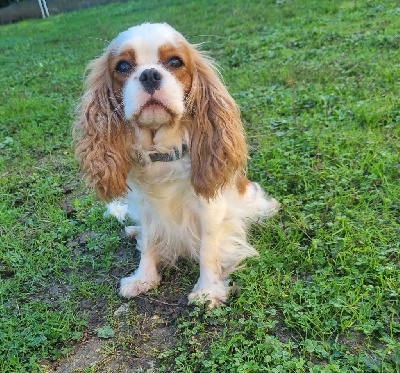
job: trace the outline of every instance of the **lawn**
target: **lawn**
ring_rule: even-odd
[[[400,372],[400,114],[399,88],[400,7],[396,0],[285,0],[151,1],[140,0],[88,9],[43,19],[0,27],[0,233],[0,372],[116,372],[120,371],[217,372]],[[160,288],[128,302],[117,294],[118,279],[131,273],[139,261],[134,242],[123,235],[123,225],[104,216],[105,206],[84,186],[73,154],[71,133],[74,111],[81,94],[85,66],[123,29],[145,21],[166,21],[179,30],[193,43],[200,43],[218,61],[226,83],[241,109],[251,153],[248,175],[282,203],[280,215],[252,228],[250,239],[261,255],[232,276],[239,289],[223,308],[210,311],[185,304],[187,295],[199,272],[196,265],[182,260],[177,268],[165,270]]]

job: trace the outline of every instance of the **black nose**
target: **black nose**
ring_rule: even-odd
[[[142,72],[139,78],[139,80],[141,83],[143,87],[148,93],[153,94],[155,91],[159,89],[161,84],[162,76],[155,68],[150,68],[152,69],[147,69]]]

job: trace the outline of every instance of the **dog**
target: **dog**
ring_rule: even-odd
[[[89,72],[74,128],[77,157],[86,180],[109,205],[109,210],[116,215],[125,209],[131,219],[141,225],[127,227],[127,233],[137,238],[137,249],[141,252],[140,263],[134,274],[121,280],[120,292],[123,297],[133,297],[158,286],[161,278],[158,270],[164,265],[173,265],[178,257],[187,257],[200,262],[200,277],[188,297],[189,302],[199,301],[212,308],[225,303],[229,293],[229,276],[246,257],[257,255],[257,251],[247,243],[246,236],[249,225],[275,214],[281,206],[276,200],[268,197],[259,185],[245,177],[248,154],[244,131],[238,107],[221,81],[212,60],[196,45],[192,45],[177,31],[166,23],[144,23],[120,33],[109,45],[103,54],[88,65]]]

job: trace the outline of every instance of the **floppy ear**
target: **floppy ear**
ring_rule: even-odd
[[[119,112],[113,92],[108,71],[107,52],[102,56],[91,62],[88,67],[89,73],[86,83],[86,91],[78,108],[78,116],[74,126],[74,136],[76,143],[76,154],[80,163],[80,167],[86,178],[88,184],[94,187],[102,199],[106,200],[123,195],[128,190],[127,179],[131,163],[128,151],[129,138],[131,134],[123,119],[123,115]]]
[[[215,198],[219,190],[227,184],[234,182],[237,175],[243,175],[248,156],[243,126],[241,121],[239,109],[233,99],[229,94],[226,88],[218,78],[210,60],[193,47],[192,55],[193,59],[192,87],[188,97],[188,102],[193,114],[193,122],[191,128],[191,163],[192,167],[191,182],[197,194],[207,199]]]

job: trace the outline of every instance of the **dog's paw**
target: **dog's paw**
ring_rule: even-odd
[[[227,297],[212,296],[204,291],[200,291],[198,292],[194,292],[189,294],[188,298],[189,302],[188,304],[199,303],[203,304],[205,305],[207,309],[211,309],[219,307],[225,304]]]
[[[256,221],[264,218],[271,217],[277,213],[280,209],[281,205],[275,198],[271,198],[267,196],[258,183],[252,182],[249,187],[247,192],[247,196],[249,199],[249,210],[251,214]]]
[[[135,274],[129,277],[122,278],[120,284],[120,294],[124,297],[131,298],[129,297],[134,297],[140,294],[148,291],[158,286],[160,282],[161,278],[158,274],[153,276],[144,277]]]
[[[125,228],[125,232],[128,237],[137,237],[140,233],[140,226],[126,226]]]
[[[222,283],[213,284],[213,286],[207,288],[201,287],[197,283],[193,290],[188,296],[189,304],[199,302],[197,303],[205,304],[207,309],[215,308],[225,304],[230,291],[230,287],[221,282]]]

